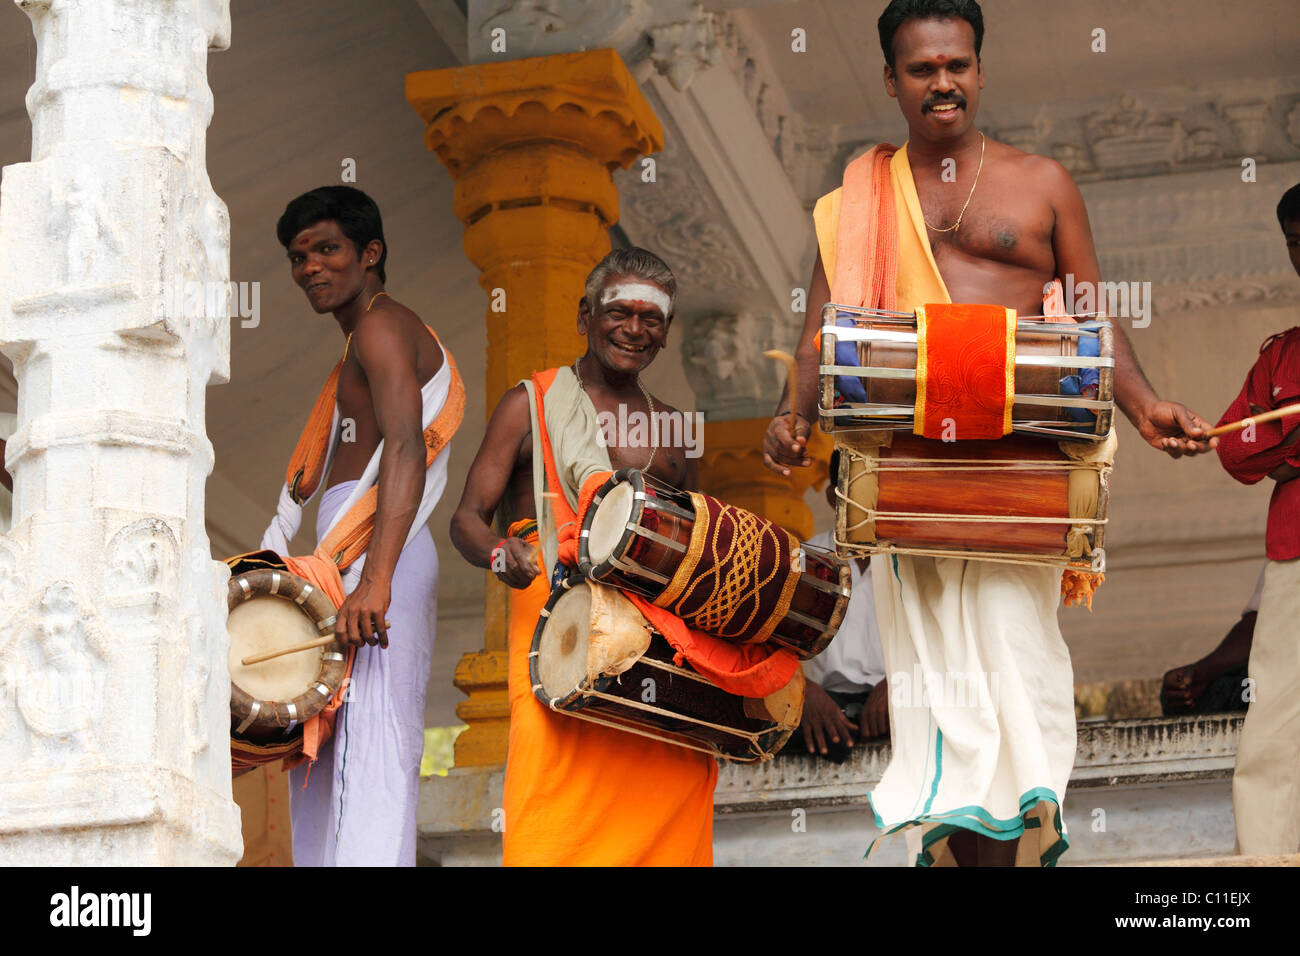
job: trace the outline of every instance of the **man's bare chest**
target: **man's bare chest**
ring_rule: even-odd
[[[953,184],[917,184],[926,234],[937,261],[948,255],[993,262],[1037,271],[1051,268],[1054,263],[1052,239],[1055,216],[1052,206],[1046,199],[1031,192],[1017,192],[1007,184],[986,188],[981,183],[973,196],[966,190],[953,190]]]

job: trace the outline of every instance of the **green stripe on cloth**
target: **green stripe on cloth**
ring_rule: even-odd
[[[969,830],[986,837],[1004,841],[1018,838],[1030,829],[1042,828],[1040,819],[1025,820],[1025,815],[1042,803],[1049,803],[1053,809],[1053,826],[1056,836],[1055,841],[1040,853],[1040,864],[1044,867],[1054,866],[1069,845],[1068,837],[1063,831],[1059,802],[1051,788],[1038,787],[1026,792],[1019,800],[1020,814],[1014,817],[1003,819],[995,818],[980,806],[970,806],[938,814],[927,814],[914,820],[906,821],[886,829],[868,795],[876,825],[884,831],[872,841],[865,855],[869,855],[881,839],[912,827],[937,824],[924,834],[922,848],[916,859],[916,866],[929,866],[934,864],[933,846],[959,829]]]

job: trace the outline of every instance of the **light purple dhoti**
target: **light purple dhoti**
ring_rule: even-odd
[[[419,767],[423,751],[425,690],[430,670],[436,629],[437,550],[425,526],[403,548],[392,579],[387,649],[366,645],[357,652],[349,694],[340,711],[333,736],[323,747],[308,779],[307,764],[290,772],[293,857],[297,866],[414,866]],[[317,540],[323,537],[336,512],[342,507],[356,482],[350,481],[329,488],[322,497],[317,520]]]

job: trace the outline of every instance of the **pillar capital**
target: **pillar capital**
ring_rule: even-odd
[[[628,166],[638,157],[663,148],[663,127],[615,50],[602,49],[408,74],[405,95],[427,125],[425,140],[456,180],[472,165],[498,150],[542,140],[555,143],[571,142],[610,171]],[[555,184],[541,180],[534,185],[545,190]]]

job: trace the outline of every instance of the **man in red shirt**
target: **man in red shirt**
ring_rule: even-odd
[[[1275,482],[1269,510],[1266,538],[1268,563],[1249,664],[1254,694],[1241,734],[1233,782],[1233,794],[1238,853],[1253,855],[1293,854],[1300,851],[1300,547],[1300,433],[1300,413],[1250,427],[1222,437],[1217,451],[1226,470],[1239,481],[1252,485],[1267,477]],[[1264,344],[1240,394],[1224,414],[1220,424],[1300,402],[1300,326],[1272,336]],[[1300,183],[1284,193],[1277,210],[1293,266],[1300,275]]]

